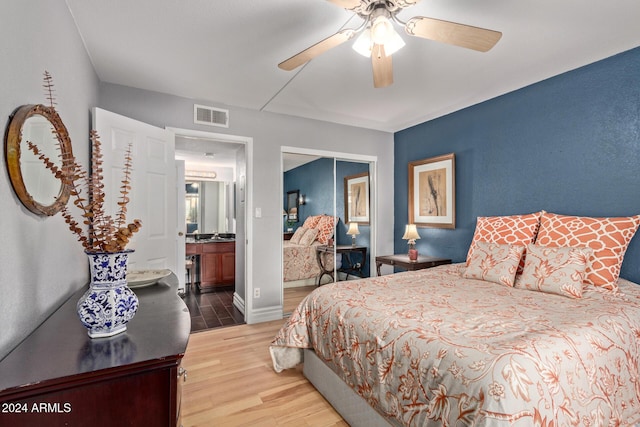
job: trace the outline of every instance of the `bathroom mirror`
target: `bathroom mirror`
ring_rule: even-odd
[[[52,171],[46,168],[42,160],[37,158],[27,145],[27,140],[31,142],[58,167],[62,166],[62,157],[70,158],[72,150],[67,130],[54,108],[39,104],[35,105],[24,105],[18,108],[11,117],[5,136],[5,159],[10,179],[15,192],[22,203],[32,212],[39,215],[53,215],[60,211],[67,202],[70,194],[69,186],[63,183],[61,179],[55,177]]]
[[[235,233],[235,216],[233,194],[233,183],[224,181],[194,181],[188,180],[185,182],[186,192],[186,225],[187,233],[192,233],[197,232],[201,234],[226,233]]]

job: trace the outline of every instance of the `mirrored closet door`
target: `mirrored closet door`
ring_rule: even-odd
[[[305,296],[319,286],[336,281],[349,280],[370,276],[374,232],[371,225],[373,221],[372,196],[374,189],[371,178],[372,164],[368,161],[326,156],[283,152],[282,199],[282,224],[283,246],[282,254],[283,302],[283,312],[286,317]]]

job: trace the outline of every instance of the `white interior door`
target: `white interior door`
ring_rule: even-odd
[[[102,142],[104,179],[106,200],[105,205],[108,214],[115,215],[122,178],[122,167],[126,150],[131,143],[132,149],[132,170],[130,200],[128,205],[127,220],[139,219],[143,222],[141,228],[127,247],[136,251],[129,256],[129,268],[132,270],[168,268],[177,273],[176,250],[176,196],[175,141],[173,132],[144,123],[98,108],[93,108],[93,127],[98,133]],[[177,277],[184,282],[184,270],[182,276]]]
[[[176,238],[176,268],[175,272],[179,280],[181,290],[185,288],[185,276],[186,272],[185,263],[178,261],[186,259],[186,209],[185,202],[186,198],[185,177],[185,160],[175,160],[176,184],[176,216],[177,220]]]

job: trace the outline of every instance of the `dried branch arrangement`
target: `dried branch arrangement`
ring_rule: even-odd
[[[61,156],[61,167],[56,165],[31,142],[27,142],[29,148],[57,178],[70,187],[70,192],[74,204],[82,213],[82,223],[86,226],[86,230],[74,219],[67,206],[62,207],[62,214],[71,231],[76,234],[86,252],[105,252],[112,253],[124,250],[130,239],[140,228],[142,224],[138,218],[127,224],[127,207],[129,200],[132,161],[130,145],[125,155],[123,171],[118,202],[118,211],[115,216],[107,215],[104,208],[105,196],[104,192],[101,143],[97,132],[91,130],[90,137],[92,150],[91,159],[91,175],[76,161],[75,156],[71,153],[67,156]],[[51,108],[55,110],[52,79],[49,73],[45,71],[44,85]],[[69,135],[60,135],[54,131],[54,135],[59,144]]]

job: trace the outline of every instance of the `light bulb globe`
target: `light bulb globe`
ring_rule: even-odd
[[[394,31],[391,22],[384,16],[378,16],[373,22],[371,28],[371,37],[374,43],[381,45],[384,45],[388,40],[391,35]]]

